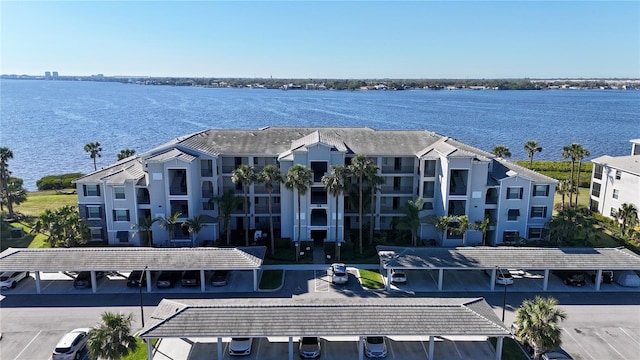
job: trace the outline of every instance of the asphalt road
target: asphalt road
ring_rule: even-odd
[[[47,360],[61,335],[74,328],[94,326],[98,321],[101,314],[106,311],[134,313],[133,329],[141,328],[139,298],[137,293],[109,294],[69,294],[13,295],[8,291],[0,295],[0,329],[2,336],[0,343],[0,360]],[[569,317],[562,325],[563,329],[564,348],[577,360],[586,359],[637,359],[640,352],[640,293],[586,293],[573,292],[544,294],[556,297]],[[484,297],[500,317],[502,316],[503,292],[479,292],[413,293],[374,291],[363,290],[352,276],[347,286],[336,286],[327,281],[326,274],[321,271],[288,271],[286,283],[278,292],[242,293],[198,293],[144,294],[144,316],[149,318],[154,308],[162,298],[190,298],[281,297],[301,296],[328,297],[336,296],[381,297],[389,296],[424,297]],[[505,322],[508,326],[513,320],[515,311],[524,299],[533,298],[537,293],[506,293]]]

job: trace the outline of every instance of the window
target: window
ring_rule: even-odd
[[[94,185],[84,185],[84,196],[100,196],[100,186],[98,185],[92,184]]]
[[[589,207],[591,211],[598,212],[599,204],[599,202],[595,200],[591,199],[590,200],[590,205]]]
[[[425,160],[424,165],[424,176],[427,177],[435,177],[436,169],[436,160]]]
[[[612,217],[616,217],[617,215],[617,209],[613,207],[611,208],[610,209],[610,216]]]
[[[101,207],[99,206],[87,206],[87,218],[90,219],[99,219],[102,217],[101,214]]]
[[[543,232],[543,228],[530,228],[528,232],[528,239],[535,240],[540,240],[542,237]]]
[[[127,231],[117,231],[116,234],[116,238],[120,243],[127,242],[128,242],[129,234],[129,232]]]
[[[618,189],[614,189],[613,192],[613,197],[614,199],[618,199],[619,197],[619,191]]]
[[[114,221],[130,221],[129,212],[129,210],[125,209],[117,209],[113,210],[113,215]]]
[[[603,170],[603,166],[598,164],[595,164],[594,167],[594,178],[597,179],[602,179]]]
[[[102,228],[98,228],[90,228],[91,240],[94,241],[102,241],[103,239]]]
[[[503,242],[508,243],[516,243],[519,239],[520,238],[519,233],[518,231],[504,231],[503,236]]]
[[[531,208],[531,217],[534,218],[542,218],[546,217],[547,213],[547,207],[545,206],[534,206],[532,207]]]
[[[508,187],[507,190],[507,199],[522,199],[523,193],[523,188],[521,187]]]
[[[424,202],[423,205],[422,209],[425,210],[433,210],[433,203],[431,202]]]
[[[597,183],[598,182],[593,182],[592,185],[592,190],[591,195],[595,197],[599,197],[600,196],[601,184]]]
[[[508,212],[508,221],[517,221],[519,216],[520,216],[520,210],[518,209],[509,209]]]
[[[621,178],[621,172],[620,170],[616,170],[615,177],[616,180],[620,180]]]
[[[125,190],[124,186],[117,186],[113,188],[114,192],[114,195],[115,199],[125,199]]]
[[[533,196],[540,197],[549,195],[549,185],[535,185],[534,187]]]
[[[214,204],[213,202],[205,201],[203,202],[202,203],[202,209],[205,210],[214,210]]]
[[[425,183],[424,181],[423,196],[425,198],[434,198],[435,182],[431,181],[426,181]]]

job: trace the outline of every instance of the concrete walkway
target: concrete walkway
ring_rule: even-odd
[[[324,248],[323,246],[319,246],[315,245],[313,249],[313,263],[316,264],[325,264],[325,255]]]

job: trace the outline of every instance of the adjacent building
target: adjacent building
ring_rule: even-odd
[[[471,223],[490,217],[492,225],[486,234],[486,244],[493,245],[517,241],[523,238],[534,240],[541,238],[545,223],[551,218],[557,181],[446,136],[423,130],[377,130],[369,128],[267,127],[254,130],[235,130],[213,129],[177,138],[148,151],[120,161],[76,180],[80,215],[90,224],[93,240],[106,241],[113,245],[140,245],[142,234],[135,229],[145,217],[167,217],[177,212],[181,214],[179,223],[200,214],[208,225],[197,236],[196,242],[219,239],[222,228],[218,204],[209,200],[230,190],[243,197],[242,185],[232,183],[232,172],[241,164],[253,166],[257,173],[269,164],[278,166],[283,174],[294,164],[300,164],[313,171],[313,184],[303,196],[298,210],[297,194],[282,185],[273,190],[271,202],[275,225],[281,237],[295,240],[313,240],[318,244],[327,241],[349,241],[351,232],[362,226],[369,226],[369,209],[363,219],[358,219],[358,206],[349,193],[340,196],[337,207],[333,196],[328,194],[321,181],[334,165],[348,165],[356,155],[364,155],[379,168],[378,175],[385,180],[373,200],[373,226],[376,231],[392,229],[403,214],[401,210],[408,200],[424,199],[419,236],[422,241],[429,241],[445,246],[476,245],[482,243],[482,233],[472,229],[463,234],[440,232],[426,219],[450,215],[467,215]],[[250,206],[248,224],[241,207],[232,213],[231,229],[269,229],[269,197],[264,184],[255,183],[250,186],[248,194]],[[156,223],[153,227],[153,241],[155,246],[170,246],[168,233]],[[190,245],[189,235],[183,227],[177,226],[172,239]],[[338,235],[335,239],[336,219]]]
[[[631,204],[635,205],[636,209],[640,209],[640,139],[635,139],[630,141],[632,144],[631,154],[627,156],[620,156],[614,157],[605,155],[591,160],[594,164],[591,178],[590,201],[590,209],[608,217],[613,218],[619,208],[625,203]]]

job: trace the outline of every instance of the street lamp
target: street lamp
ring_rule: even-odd
[[[146,273],[148,266],[145,266],[144,270],[142,272],[138,282],[139,294],[139,298],[141,317],[141,322],[143,329],[145,325],[144,320],[144,310],[143,306],[142,287],[142,280],[146,275]]]
[[[502,321],[504,324],[505,318],[506,298],[507,296],[507,286],[506,282],[503,284],[502,284],[504,288],[503,292],[503,296],[502,315]],[[498,272],[502,273],[502,271],[497,265],[496,267],[496,272]]]

